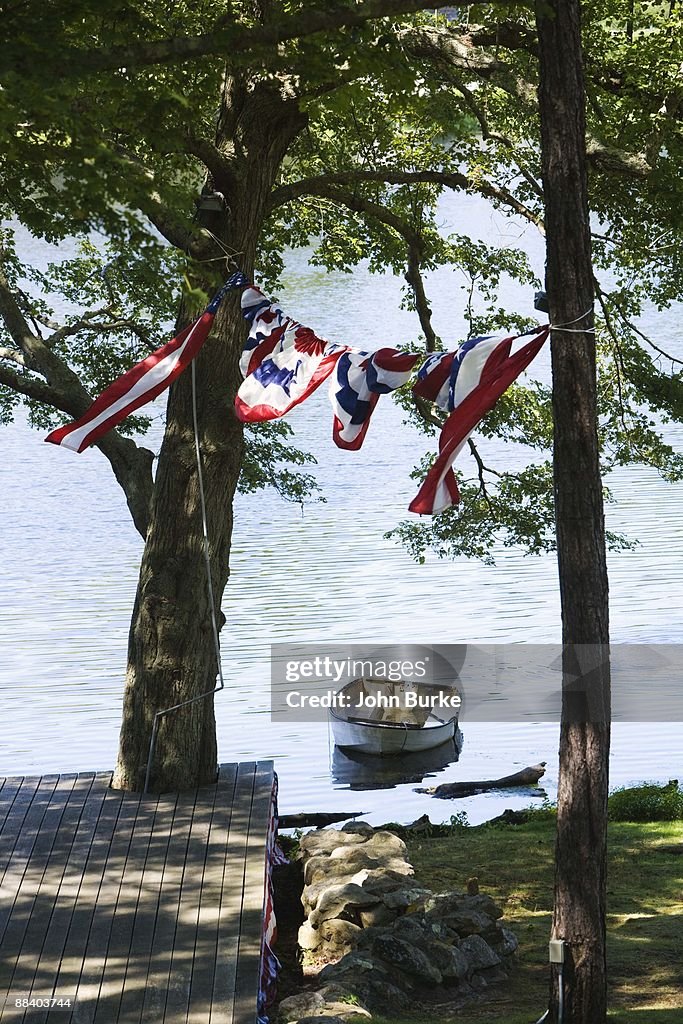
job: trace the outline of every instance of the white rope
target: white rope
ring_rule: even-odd
[[[570,321],[557,325],[550,324],[550,330],[555,331],[559,331],[569,333],[595,333],[595,328],[571,328],[569,325],[576,323],[593,313],[593,308],[592,306],[578,317]]]
[[[193,423],[201,512],[203,539],[203,549],[206,571],[207,591],[219,682],[214,688],[195,697],[157,712],[154,717],[146,770],[144,793],[148,792],[159,721],[165,715],[192,704],[220,691],[225,687],[222,666],[219,636],[215,603],[213,591],[208,530],[201,449],[198,424],[196,376],[195,359],[191,364],[192,408]]]

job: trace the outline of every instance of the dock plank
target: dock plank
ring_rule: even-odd
[[[140,894],[137,905],[128,958],[128,962],[119,1012],[119,1017],[133,1024],[140,1021],[143,1004],[143,994],[149,969],[153,935],[164,894],[162,886],[165,866],[174,826],[177,795],[162,795],[158,802],[156,815],[140,885]]]
[[[233,1016],[237,1020],[251,1021],[256,1024],[255,1006],[258,998],[260,977],[261,945],[264,918],[265,892],[267,873],[265,833],[268,824],[272,795],[273,778],[272,763],[260,761],[256,770],[245,861],[245,871],[240,922],[234,1010]]]
[[[123,882],[120,886],[111,924],[97,1007],[93,1019],[94,1024],[109,1024],[113,1020],[119,1020],[119,1011],[129,960],[129,954],[136,914],[141,892],[141,884],[158,804],[158,797],[145,794],[138,806],[134,832],[134,840],[130,845],[126,862]]]
[[[16,796],[21,788],[24,781],[24,777],[18,776],[16,777],[9,777],[2,779],[2,787],[0,791],[0,834],[3,831],[6,818],[10,812]]]
[[[221,766],[216,784],[175,795],[150,796],[112,791],[110,773],[0,779],[0,874],[3,884],[0,911],[0,1016],[10,1024],[188,1024],[255,1024],[265,880],[265,856],[273,772],[271,762]],[[71,1013],[14,1007],[16,995],[76,1000]]]
[[[103,801],[95,827],[92,841],[87,856],[71,919],[65,935],[55,985],[55,993],[67,997],[77,993],[84,967],[85,956],[100,897],[105,883],[105,871],[114,833],[117,828],[123,800],[121,793],[109,789],[109,780],[96,779],[96,785],[99,784],[103,795]]]
[[[219,918],[219,930],[212,995],[210,1024],[232,1024],[233,1018],[239,932],[248,830],[256,769],[256,763],[239,763],[235,788],[233,809],[225,850],[224,865]]]
[[[173,831],[164,867],[163,893],[155,923],[141,1019],[146,1024],[155,1024],[160,1020],[173,1020],[172,1007],[168,1005],[168,992],[170,984],[172,959],[176,936],[183,878],[186,867],[186,858],[196,799],[195,792],[180,794],[176,808]]]
[[[44,792],[46,802],[41,814],[40,786],[34,800],[39,818],[34,821],[27,835],[18,835],[14,848],[16,857],[8,866],[3,883],[3,904],[8,890],[14,894],[11,908],[3,906],[2,915],[8,915],[2,938],[2,985],[10,997],[28,995],[33,977],[30,963],[20,957],[24,941],[32,926],[32,920],[42,915],[42,906],[38,899],[52,849],[57,841],[59,829],[76,776],[59,776],[49,796]]]
[[[73,1024],[92,1024],[98,1004],[116,906],[121,891],[125,886],[124,878],[127,859],[133,840],[137,815],[141,800],[140,794],[120,794],[121,805],[114,835],[106,853],[104,876],[88,936],[86,949],[76,993],[76,1003],[72,1018]]]
[[[54,905],[35,966],[35,974],[31,996],[47,995],[56,998],[67,999],[75,997],[76,989],[74,983],[69,989],[58,986],[61,964],[79,899],[85,901],[83,885],[98,823],[104,806],[107,789],[97,783],[96,777],[93,772],[83,798],[83,803],[65,863],[62,877],[59,881],[53,877],[53,884],[56,888]],[[67,809],[71,809],[80,783],[85,784],[86,776],[79,775]],[[35,1015],[35,1024],[46,1024],[48,1011]]]
[[[198,915],[208,850],[208,842],[219,786],[214,785],[198,790],[196,803],[189,836],[178,910],[176,934],[171,961],[171,969],[167,994],[167,1017],[170,1008],[174,1019],[186,1024],[190,1004],[192,977],[196,947]]]
[[[54,839],[45,860],[45,868],[35,894],[35,903],[28,922],[15,968],[15,981],[12,987],[19,988],[31,998],[40,999],[51,996],[55,970],[51,979],[44,979],[50,988],[42,987],[37,971],[59,895],[80,821],[91,791],[94,774],[89,776],[84,774],[75,778],[66,798],[66,802],[60,818],[56,824]],[[53,950],[48,950],[43,965],[46,959],[53,963]],[[59,784],[55,794],[59,792]]]
[[[0,892],[2,896],[0,907],[7,907],[7,897],[3,890],[6,874],[11,865],[13,874],[17,879],[20,864],[28,864],[33,843],[37,837],[41,822],[57,783],[58,776],[48,776],[41,779],[24,779],[20,789],[9,808],[3,825],[2,834],[3,843],[0,852]],[[0,940],[3,933],[0,929]]]
[[[191,997],[187,1020],[188,1024],[205,1024],[210,1015],[212,994],[217,958],[221,895],[224,871],[226,839],[229,835],[232,809],[235,802],[235,788],[237,777],[237,765],[222,766],[219,777],[213,816],[207,842],[207,853],[198,910],[197,928],[191,984]]]

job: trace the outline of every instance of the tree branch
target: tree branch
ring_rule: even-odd
[[[281,43],[323,32],[328,33],[362,26],[372,20],[411,14],[433,8],[433,0],[359,0],[353,7],[329,4],[318,9],[307,8],[286,18],[249,27],[224,18],[217,19],[209,33],[196,36],[182,36],[150,41],[136,41],[127,45],[104,48],[59,47],[59,63],[61,76],[80,77],[88,73],[127,68],[159,65],[177,61],[194,60],[207,56],[221,56],[231,65],[239,64],[241,56],[253,64],[257,53],[272,54]],[[25,54],[21,49],[5,47],[0,55],[0,72],[14,71],[28,78]],[[469,6],[479,0],[463,0],[462,6]],[[499,4],[505,0],[493,0]]]
[[[68,414],[73,419],[79,418],[91,405],[92,399],[73,370],[39,338],[31,332],[15,298],[4,271],[0,268],[0,313],[11,336],[23,354],[26,367],[44,377],[47,383],[0,366],[0,383],[31,399]],[[96,443],[109,462],[115,476],[123,490],[136,528],[143,538],[146,536],[153,485],[152,473],[153,453],[113,430]]]
[[[522,103],[523,107],[536,114],[538,109],[536,86],[522,78],[507,64],[495,56],[479,50],[473,45],[478,35],[457,34],[447,29],[436,27],[411,27],[402,30],[398,35],[408,53],[421,60],[428,60],[432,66],[442,68],[448,81],[452,81],[452,71],[465,72],[480,79],[493,81],[495,85]],[[586,136],[588,161],[592,166],[612,172],[622,173],[632,177],[645,177],[653,171],[645,154],[628,152],[601,140],[587,131]]]
[[[6,360],[11,361],[22,367],[25,367],[25,360],[23,355],[15,349],[7,348],[0,348],[0,360]]]
[[[44,341],[45,346],[52,348],[59,342],[82,331],[87,331],[97,335],[104,335],[126,330],[136,335],[149,351],[155,351],[157,346],[151,341],[143,326],[130,319],[114,319],[108,322],[96,321],[94,316],[101,315],[104,311],[95,311],[91,314],[86,313],[82,318],[57,330]]]
[[[0,385],[7,387],[19,394],[69,414],[69,410],[65,406],[65,401],[59,391],[42,381],[27,375],[20,374],[5,366],[0,365]]]
[[[272,209],[305,195],[322,195],[331,198],[326,190],[328,186],[358,184],[365,182],[374,182],[390,185],[425,183],[440,184],[452,189],[477,192],[506,206],[535,225],[540,231],[544,231],[542,217],[532,211],[506,190],[485,181],[474,180],[459,172],[430,171],[404,172],[388,169],[358,170],[326,174],[283,185],[273,191],[269,203]]]
[[[204,165],[210,174],[216,188],[226,195],[235,187],[236,177],[232,164],[213,143],[206,139],[198,137],[191,133],[187,133],[182,147],[186,152],[198,158]]]
[[[132,173],[147,180],[149,190],[143,200],[138,203],[138,208],[173,246],[193,258],[199,260],[221,255],[211,237],[198,226],[181,217],[164,203],[156,190],[155,175],[142,161],[121,146],[116,146],[116,152],[123,166],[127,165]]]
[[[437,345],[437,338],[431,323],[432,312],[425,291],[420,269],[423,245],[418,246],[408,241],[408,252],[407,269],[404,276],[413,291],[417,313],[425,335],[426,351],[435,352]]]

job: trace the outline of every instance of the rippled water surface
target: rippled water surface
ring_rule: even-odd
[[[326,503],[299,509],[266,492],[238,499],[230,583],[222,606],[228,621],[222,635],[227,690],[215,701],[221,761],[274,756],[280,777],[282,811],[346,809],[368,812],[370,820],[411,819],[427,811],[435,821],[463,808],[473,822],[530,801],[528,795],[487,794],[448,805],[414,792],[418,773],[413,764],[368,783],[366,772],[334,754],[325,724],[271,724],[269,644],[278,641],[370,640],[383,643],[558,642],[559,606],[554,557],[526,558],[520,551],[503,549],[494,568],[465,560],[417,565],[383,534],[403,519],[417,485],[408,475],[426,446],[389,399],[382,399],[361,452],[340,452],[331,442],[331,415],[324,389],[291,415],[299,445],[315,453]],[[117,743],[128,624],[142,544],[129,519],[123,498],[100,453],[91,450],[80,456],[48,445],[21,420],[2,429],[3,449],[0,483],[4,512],[0,622],[0,691],[3,713],[0,774],[102,769],[113,765]],[[649,470],[635,468],[616,473],[609,482],[617,503],[608,509],[609,526],[640,540],[637,550],[610,555],[612,632],[616,642],[683,643],[681,485],[667,485]],[[417,333],[412,313],[400,310],[400,280],[390,277],[328,275],[308,266],[305,253],[292,254],[281,300],[288,311],[329,338],[370,347],[411,341]],[[548,762],[545,790],[553,797],[556,784],[557,724],[535,721],[537,710],[530,706],[527,721],[505,724],[505,704],[501,701],[499,724],[462,723],[463,747],[458,763],[428,763],[437,781],[497,777],[541,760]],[[661,706],[661,723],[615,723],[611,772],[612,784],[683,776],[681,729]],[[518,240],[522,229],[474,204],[451,203],[444,206],[444,221],[502,244]],[[430,280],[436,327],[447,345],[462,336],[463,322],[451,316],[449,301],[460,304],[457,276],[443,269]],[[667,330],[667,347],[683,351],[680,317],[651,314],[648,327]],[[540,275],[543,259],[540,241],[527,231],[521,239]],[[502,300],[530,313],[532,297],[509,286]],[[486,458],[504,465],[520,455],[491,442]],[[547,353],[542,354],[533,373],[548,379]],[[670,436],[680,446],[679,427]]]

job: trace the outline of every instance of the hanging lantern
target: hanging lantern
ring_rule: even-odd
[[[217,191],[203,192],[197,201],[198,210],[206,212],[219,213],[224,211],[226,207],[225,198],[223,193]]]

